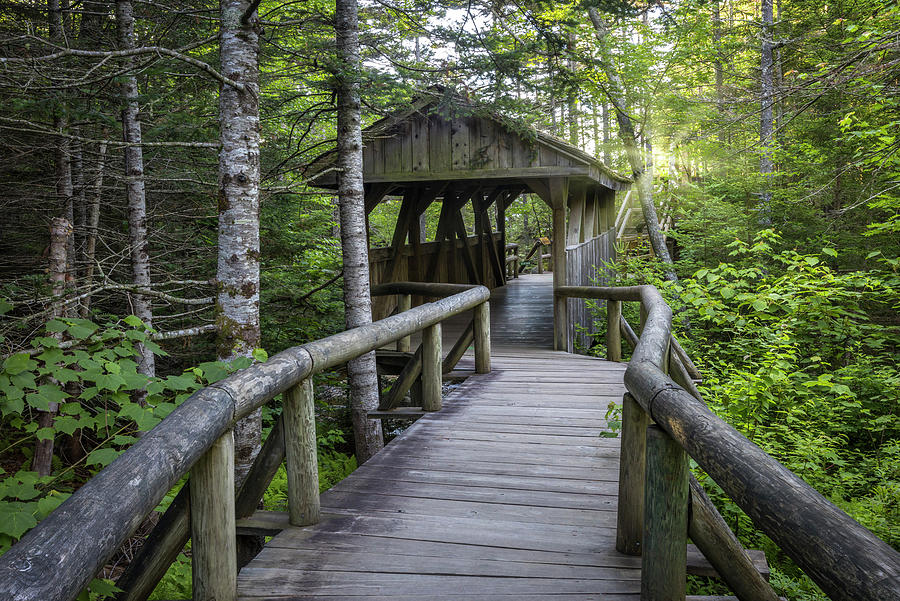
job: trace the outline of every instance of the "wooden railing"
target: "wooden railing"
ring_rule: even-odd
[[[566,247],[566,283],[571,286],[604,285],[610,282],[609,266],[615,261],[615,231],[610,229],[589,240],[584,242]],[[567,325],[566,350],[572,352],[590,348],[593,338],[593,313],[584,299],[570,298],[566,302],[566,321]]]
[[[422,411],[435,411],[441,409],[441,392],[442,374],[450,373],[473,342],[475,347],[475,373],[488,373],[490,369],[490,324],[489,305],[485,302],[475,307],[473,318],[452,347],[446,357],[442,359],[440,323],[436,327],[434,335],[423,334],[422,344],[408,360],[390,389],[382,398],[376,413],[378,417],[383,417],[396,408],[418,379],[422,379]],[[373,297],[396,295],[398,310],[402,312],[410,310],[413,294],[427,298],[445,297],[472,289],[472,285],[413,282],[394,282],[375,286],[370,290]],[[410,353],[410,337],[397,339],[397,352]]]
[[[526,255],[523,261],[527,261],[537,253],[536,262],[537,260],[537,273],[541,275],[544,271],[544,260],[550,261],[552,258],[552,253],[544,253],[544,247],[548,247],[551,246],[551,241],[546,238],[537,238],[529,251]],[[550,265],[552,271],[552,262]]]
[[[518,249],[519,249],[519,245],[515,243],[506,244],[506,254],[505,261],[507,273],[507,279],[511,279],[518,278],[519,274],[519,265],[520,259]]]
[[[125,600],[145,599],[191,535],[194,599],[231,601],[236,595],[235,519],[253,513],[284,455],[287,464],[289,520],[293,525],[311,525],[319,520],[319,503],[312,376],[422,330],[428,355],[423,355],[423,377],[440,394],[441,368],[440,321],[475,308],[476,322],[487,319],[490,291],[483,286],[468,286],[429,295],[447,297],[361,327],[283,351],[261,364],[256,364],[195,393],[117,459],[90,480],[0,558],[0,599],[20,601],[69,601],[74,599],[173,486],[190,471],[190,478],[131,565],[135,568],[116,583],[126,590],[117,598]],[[283,417],[265,443],[240,490],[235,495],[233,475],[233,425],[283,392]],[[476,365],[489,370],[489,331],[475,329]]]
[[[696,482],[689,477],[688,460],[689,455],[780,548],[834,600],[900,600],[900,554],[714,414],[706,406],[693,383],[689,368],[671,334],[671,310],[653,286],[629,287],[560,287],[556,292],[559,297],[607,300],[607,358],[621,361],[621,336],[635,345],[625,376],[626,394],[623,407],[617,537],[617,548],[622,552],[642,555],[642,601],[684,599],[685,586],[685,554],[688,535],[741,599],[776,599],[774,593],[753,569],[741,547]],[[641,303],[642,329],[639,338],[621,315],[621,302],[632,301]]]

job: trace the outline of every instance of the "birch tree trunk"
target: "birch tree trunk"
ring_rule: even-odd
[[[358,9],[356,0],[337,0],[335,18],[336,45],[341,71],[337,76],[338,177],[339,181],[338,193],[340,210],[344,285],[345,325],[349,329],[372,322],[367,240],[365,223],[359,85]],[[367,412],[376,409],[378,404],[378,386],[374,351],[347,363],[357,462],[361,465],[384,446],[380,421],[367,419]]]
[[[771,223],[770,210],[771,199],[770,182],[774,169],[772,146],[773,130],[773,110],[774,88],[773,73],[774,69],[773,50],[773,0],[761,0],[761,98],[760,145],[761,149],[760,166],[760,172],[764,179],[763,188],[759,195],[760,199],[758,207],[758,223],[765,227]]]
[[[230,360],[240,356],[250,356],[260,344],[259,295],[259,192],[260,164],[259,160],[258,63],[259,46],[255,3],[248,0],[221,0],[220,49],[222,74],[244,86],[243,90],[226,84],[221,87],[219,106],[220,142],[218,185],[219,189],[218,244],[216,325],[218,330],[217,353],[219,360]],[[261,429],[261,414],[258,410],[236,424],[234,432],[235,442],[235,484],[240,487],[260,447]]]
[[[136,76],[130,71],[123,81],[122,88],[124,107],[122,114],[123,140],[133,144],[125,147],[125,174],[129,230],[129,241],[132,270],[132,283],[140,290],[147,290],[151,281],[147,234],[147,217],[142,146],[142,131],[139,116],[138,89]],[[135,47],[133,7],[130,0],[118,0],[116,5],[117,32],[120,49],[129,51]],[[132,313],[152,328],[153,317],[152,306],[149,296],[137,293],[131,297]],[[142,344],[137,344],[140,355],[138,372],[149,377],[155,376],[155,358],[152,352]],[[135,393],[132,398],[136,402],[143,405],[146,398],[146,391],[142,390]],[[129,58],[126,64],[130,70],[134,68],[134,59]]]
[[[65,292],[67,273],[67,251],[71,237],[71,224],[64,218],[58,217],[51,220],[50,231],[49,270],[53,296],[60,299]],[[41,476],[46,476],[50,474],[52,469],[52,459],[54,447],[54,436],[47,438],[37,439],[31,468]],[[50,402],[47,410],[39,413],[37,426],[41,429],[53,427],[54,419],[58,409],[58,403]],[[51,316],[55,318],[65,316],[64,304],[55,302],[52,309]],[[51,335],[61,340],[62,333],[56,333]]]
[[[667,280],[678,280],[677,276],[671,267],[672,261],[661,230],[653,199],[653,185],[652,170],[645,165],[636,137],[633,123],[629,114],[629,108],[624,92],[624,87],[618,72],[611,60],[606,48],[608,30],[605,23],[596,8],[590,7],[588,12],[599,42],[601,65],[608,78],[607,94],[616,114],[620,138],[623,143],[630,166],[632,170],[642,211],[651,245],[657,258],[667,265],[665,276]]]

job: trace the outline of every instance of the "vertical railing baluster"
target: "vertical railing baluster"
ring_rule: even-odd
[[[233,432],[229,430],[195,463],[190,474],[190,481],[192,548],[193,601],[232,601],[236,598],[237,574],[235,516],[234,461],[234,445]]]
[[[622,305],[621,301],[607,300],[607,331],[606,335],[607,351],[607,360],[618,362],[622,360],[622,346],[620,324]]]
[[[686,553],[688,522],[689,468],[687,455],[678,443],[657,425],[647,427],[647,453],[641,581],[641,601],[675,601],[685,599],[686,581]]]
[[[621,447],[619,470],[619,491],[617,511],[617,523],[616,550],[629,555],[640,555],[643,533],[646,457],[646,434],[649,423],[649,417],[629,392],[623,396],[622,414]]]
[[[423,330],[422,346],[423,350],[422,357],[422,375],[423,411],[437,411],[441,409],[442,403],[442,343],[441,324],[438,323]]]
[[[409,294],[400,294],[398,297],[398,312],[402,313],[411,309],[412,296]],[[396,344],[396,350],[400,352],[410,352],[411,347],[410,344],[410,336],[406,336],[399,339]]]
[[[283,393],[286,468],[288,484],[288,506],[290,524],[297,526],[305,526],[318,523],[320,518],[320,505],[317,458],[313,383],[311,378],[307,378]]]
[[[488,301],[476,306],[474,310],[474,346],[476,373],[488,373],[491,371],[490,324],[490,310]]]

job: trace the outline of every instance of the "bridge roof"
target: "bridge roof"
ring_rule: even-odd
[[[528,186],[529,182],[554,177],[568,177],[571,188],[623,190],[629,187],[631,180],[613,171],[601,161],[575,146],[535,128],[509,121],[461,96],[440,88],[421,95],[409,109],[387,116],[363,130],[363,162],[365,183],[388,183],[395,190],[419,186],[428,182],[447,182],[475,180],[487,187]],[[314,187],[337,188],[336,151],[331,150],[318,157],[308,167],[309,181]]]

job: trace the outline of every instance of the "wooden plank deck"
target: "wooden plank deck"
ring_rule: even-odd
[[[549,350],[552,343],[551,278],[530,275],[497,290],[492,301],[492,373],[470,377],[444,399],[444,410],[421,418],[370,461],[322,496],[323,521],[314,527],[284,529],[239,573],[238,592],[240,600],[278,599],[291,600],[353,599],[358,601],[405,600],[473,600],[536,601],[540,599],[638,599],[641,558],[623,556],[614,550],[619,440],[600,438],[608,403],[621,401],[625,365]],[[467,319],[446,326],[447,342]]]

